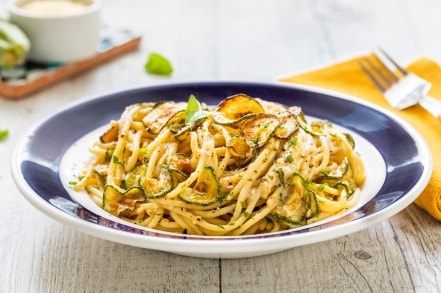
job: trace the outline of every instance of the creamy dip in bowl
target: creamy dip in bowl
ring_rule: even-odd
[[[91,57],[97,53],[98,45],[100,41],[100,0],[15,0],[10,3],[9,8],[10,20],[21,28],[27,35],[31,42],[31,48],[28,56],[29,60],[46,63],[51,62],[59,62],[63,63],[76,61]]]

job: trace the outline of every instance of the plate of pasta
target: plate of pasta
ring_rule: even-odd
[[[376,106],[345,95],[314,88],[276,83],[230,82],[206,82],[163,84],[129,89],[96,97],[66,107],[28,131],[17,145],[12,162],[12,173],[17,185],[27,200],[42,212],[60,222],[97,237],[129,245],[198,257],[233,258],[263,255],[334,238],[358,231],[393,215],[412,203],[427,185],[431,172],[431,155],[426,143],[414,129],[400,119]]]

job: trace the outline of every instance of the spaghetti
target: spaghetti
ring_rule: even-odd
[[[118,121],[111,121],[109,129],[89,148],[94,158],[83,172],[74,187],[78,191],[85,190],[97,205],[112,214],[130,222],[146,227],[170,232],[200,235],[235,235],[268,233],[301,226],[334,215],[355,205],[359,199],[360,188],[365,180],[365,172],[363,162],[354,148],[354,141],[349,134],[339,132],[327,121],[307,121],[299,107],[289,107],[241,94],[226,98],[213,109],[201,103],[192,95],[187,103],[168,102],[135,104],[127,107]]]

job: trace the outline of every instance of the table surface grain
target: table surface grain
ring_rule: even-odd
[[[441,2],[436,0],[296,0],[241,0],[235,1],[207,0],[135,0],[127,1],[105,0],[102,9],[102,22],[112,25],[133,28],[144,37],[139,49],[121,56],[81,75],[71,78],[23,99],[15,100],[0,98],[0,129],[10,129],[10,138],[0,143],[0,292],[293,292],[441,292],[441,224],[413,204],[389,219],[350,235],[265,256],[241,259],[200,259],[122,245],[84,234],[54,221],[31,206],[17,190],[10,173],[10,159],[16,143],[25,130],[62,107],[100,94],[129,87],[165,82],[207,80],[273,81],[279,76],[312,68],[364,52],[380,46],[395,56],[398,61],[405,63],[425,54],[441,63]],[[143,67],[149,52],[159,52],[170,59],[175,69],[172,77],[162,78],[146,74]],[[4,17],[7,0],[0,0],[0,15]]]

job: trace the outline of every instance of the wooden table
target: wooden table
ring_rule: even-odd
[[[426,0],[315,0],[266,0],[213,1],[199,0],[127,1],[107,0],[103,2],[102,22],[137,29],[144,39],[138,50],[121,56],[79,76],[69,79],[22,99],[0,99],[0,129],[9,129],[10,135],[6,141],[0,142],[0,292],[7,292],[308,292],[441,292],[441,224],[423,211],[413,205],[389,219],[356,233],[317,244],[305,246],[266,256],[242,259],[199,259],[122,245],[83,234],[52,220],[35,209],[22,197],[12,180],[9,168],[10,160],[15,144],[25,130],[58,109],[72,102],[84,101],[95,95],[128,87],[172,81],[199,80],[235,80],[274,81],[278,76],[311,68],[363,52],[380,45],[404,63],[424,54],[441,63],[441,2]],[[143,68],[148,52],[158,51],[170,59],[175,69],[173,77],[161,78],[146,74]],[[0,0],[0,15],[5,15],[6,0]]]

